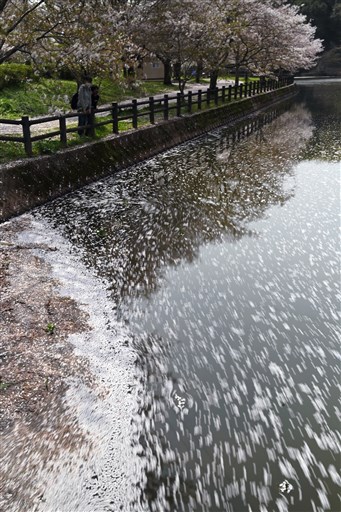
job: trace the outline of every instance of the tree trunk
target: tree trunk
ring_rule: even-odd
[[[240,69],[239,65],[236,64],[235,71],[235,85],[238,86],[239,84],[240,73]]]
[[[164,66],[164,77],[163,81],[164,85],[172,85],[172,70],[171,63],[170,59],[163,59],[162,62]]]
[[[196,67],[196,73],[195,75],[196,83],[199,83],[201,79],[203,71],[203,66],[202,61],[198,61]]]
[[[181,79],[181,64],[178,62],[177,61],[174,65],[174,76],[177,81],[180,81]]]
[[[183,80],[180,76],[178,82],[179,86],[179,90],[182,96],[184,95],[185,88],[187,81],[185,78]]]
[[[218,71],[220,70],[212,70],[210,74],[210,89],[215,89],[217,87]]]

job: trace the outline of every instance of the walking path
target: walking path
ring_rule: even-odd
[[[35,125],[32,125],[30,129],[31,130],[31,134],[46,133],[48,130],[59,129],[59,123],[58,119],[53,121],[49,121]],[[22,135],[22,125],[0,124],[0,135]],[[186,91],[197,91],[201,89],[204,90],[209,86],[204,84],[191,84],[190,86],[186,87]],[[234,81],[218,80],[217,85],[220,87],[225,86],[234,85]],[[66,119],[66,125],[76,124],[76,118]],[[119,102],[121,106],[127,105],[128,106],[131,102],[131,100],[127,100],[125,101]],[[156,94],[154,97],[156,100],[164,98],[164,93],[161,94]],[[29,118],[32,120],[42,118],[50,116],[45,115],[43,116],[38,116]],[[100,108],[110,108],[111,104],[105,104],[100,106]],[[97,116],[103,116],[107,115],[107,113],[98,113]],[[141,100],[145,99],[147,97],[142,97],[138,99]],[[172,93],[176,94],[176,90]]]

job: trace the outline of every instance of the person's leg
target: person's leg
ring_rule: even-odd
[[[90,137],[93,136],[93,127],[87,127],[92,124],[92,116],[91,114],[87,114],[86,117],[86,126],[85,135]]]
[[[79,113],[78,128],[78,132],[79,136],[82,136],[84,134],[85,130],[86,121],[87,115],[83,113]]]

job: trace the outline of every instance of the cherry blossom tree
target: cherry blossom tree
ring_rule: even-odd
[[[179,86],[182,92],[198,61],[211,75],[211,87],[215,87],[219,71],[229,63],[235,67],[237,83],[241,66],[253,72],[266,74],[283,70],[293,72],[298,69],[312,67],[322,47],[320,39],[314,39],[315,30],[300,13],[298,7],[289,4],[284,0],[68,0],[0,0],[0,64],[21,54],[32,61],[40,68],[57,70],[65,67],[73,72],[78,80],[83,73],[120,75],[123,61],[128,62],[138,56],[156,55],[165,65],[165,83],[171,83],[171,67],[177,65]]]
[[[305,16],[299,14],[297,7],[288,5],[280,0],[276,2],[269,0],[240,0],[240,8],[236,16],[234,27],[234,34],[231,40],[229,60],[234,66],[236,71],[236,83],[239,79],[239,71],[242,66],[247,68],[251,71],[260,74],[269,74],[283,70],[293,72],[301,68],[307,69],[315,64],[318,55],[322,50],[322,42],[318,39],[314,39],[315,29],[307,21]]]
[[[0,63],[23,54],[25,59],[33,61],[39,69],[57,70],[65,67],[72,71],[78,80],[83,73],[119,74],[121,68],[121,59],[123,54],[129,46],[129,39],[120,27],[125,5],[121,0],[0,0]]]
[[[244,67],[253,72],[267,74],[283,70],[293,72],[300,68],[307,68],[313,66],[322,47],[320,40],[314,38],[315,30],[295,6],[288,5],[285,0],[192,0],[171,0],[139,0],[132,10],[132,32],[134,41],[140,46],[142,52],[153,53],[164,63],[166,70],[165,83],[170,83],[171,79],[169,72],[171,65],[178,64],[181,90],[188,77],[188,71],[195,67],[196,62],[200,62],[209,73],[211,77],[210,87],[215,87],[219,71],[228,64],[232,64],[236,71],[236,80],[238,84],[240,68]]]
[[[155,56],[164,64],[164,84],[169,86],[172,82],[172,63],[174,56],[174,45],[172,27],[170,23],[171,13],[168,8],[171,4],[163,0],[142,0],[137,3],[130,6],[129,13],[127,17],[127,29],[132,35],[134,40],[139,48],[139,53],[142,59],[151,56]]]
[[[212,0],[203,4],[202,7],[205,13],[209,12],[210,16],[206,20],[205,41],[203,41],[200,47],[201,61],[204,67],[208,72],[210,76],[210,88],[215,88],[220,68],[225,67],[230,51],[230,45],[231,39],[234,33],[233,13],[235,9],[238,9],[238,4],[235,0],[230,2],[223,0]]]
[[[31,46],[35,36],[33,35],[36,31],[39,24],[39,8],[45,3],[44,0],[38,0],[34,2],[11,0],[0,0],[0,64],[8,60],[17,54],[27,52]],[[32,30],[26,30],[29,25]]]
[[[185,84],[190,77],[198,62],[209,70],[224,61],[228,52],[228,38],[230,34],[228,30],[224,31],[226,24],[222,22],[222,13],[225,9],[226,0],[174,0],[170,2],[166,0],[142,0],[132,8],[130,19],[130,31],[133,35],[133,40],[140,46],[142,55],[154,55],[164,64],[165,68],[164,84],[171,84],[171,68],[175,66],[180,90],[183,91]],[[213,64],[214,60],[218,64]]]
[[[272,15],[272,44],[268,45],[265,50],[261,55],[262,59],[259,63],[263,69],[267,68],[273,71],[284,70],[292,73],[301,68],[308,69],[314,66],[319,55],[323,49],[322,41],[315,38],[316,29],[308,23],[305,15],[299,14],[297,7],[288,5],[281,5],[278,9],[274,9]]]
[[[48,68],[52,64],[54,69],[66,68],[72,72],[79,82],[83,74],[91,75],[96,74],[118,77],[121,73],[123,55],[129,47],[129,39],[120,28],[122,15],[121,9],[117,2],[92,0],[81,2],[69,0],[72,4],[72,8],[62,12],[59,2],[54,1],[44,7],[44,17],[53,20],[55,28],[32,48],[31,54],[38,66]],[[60,4],[66,4],[64,0]]]

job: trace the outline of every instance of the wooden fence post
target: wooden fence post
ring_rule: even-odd
[[[192,91],[189,91],[188,94],[188,113],[191,113],[192,111]]]
[[[182,97],[181,93],[177,93],[177,97],[176,110],[176,116],[179,117],[181,116],[181,95]]]
[[[59,119],[60,137],[60,141],[62,146],[65,147],[67,146],[67,141],[66,124],[66,120],[64,116],[61,116]]]
[[[91,137],[94,137],[95,135],[95,125],[94,127],[95,121],[95,116],[93,111],[91,109],[90,115],[89,113],[90,124],[89,133]]]
[[[118,122],[118,106],[117,102],[113,102],[112,105],[112,110],[113,128],[113,133],[117,134],[119,133]]]
[[[32,145],[30,131],[30,124],[29,117],[27,116],[23,116],[22,119],[23,134],[25,151],[28,156],[32,156]]]
[[[217,87],[215,87],[214,92],[214,101],[216,106],[218,105],[219,97],[219,88]]]
[[[239,86],[239,97],[242,98],[243,94],[243,84],[242,82]]]
[[[149,97],[149,114],[150,122],[151,124],[155,124],[154,106],[154,97]]]
[[[211,96],[211,92],[210,88],[208,88],[206,94],[206,102],[209,107],[210,104]]]
[[[198,91],[198,110],[201,110],[202,106],[202,91],[200,88]]]
[[[248,96],[251,97],[252,93],[252,85],[253,85],[251,81],[249,84]]]
[[[168,96],[166,93],[164,96],[164,110],[163,112],[164,116],[164,120],[168,120],[169,114],[169,107]]]
[[[234,99],[236,100],[238,96],[238,85],[235,85],[234,88]]]
[[[226,87],[224,86],[222,86],[222,96],[221,98],[223,103],[225,103],[226,89]]]
[[[246,99],[248,92],[248,84],[246,81],[244,84],[244,96]]]
[[[232,85],[229,85],[228,90],[228,101],[230,102],[232,98]]]
[[[135,99],[132,100],[133,119],[132,124],[133,122],[133,128],[136,129],[138,128],[138,124],[137,107],[137,100]]]

